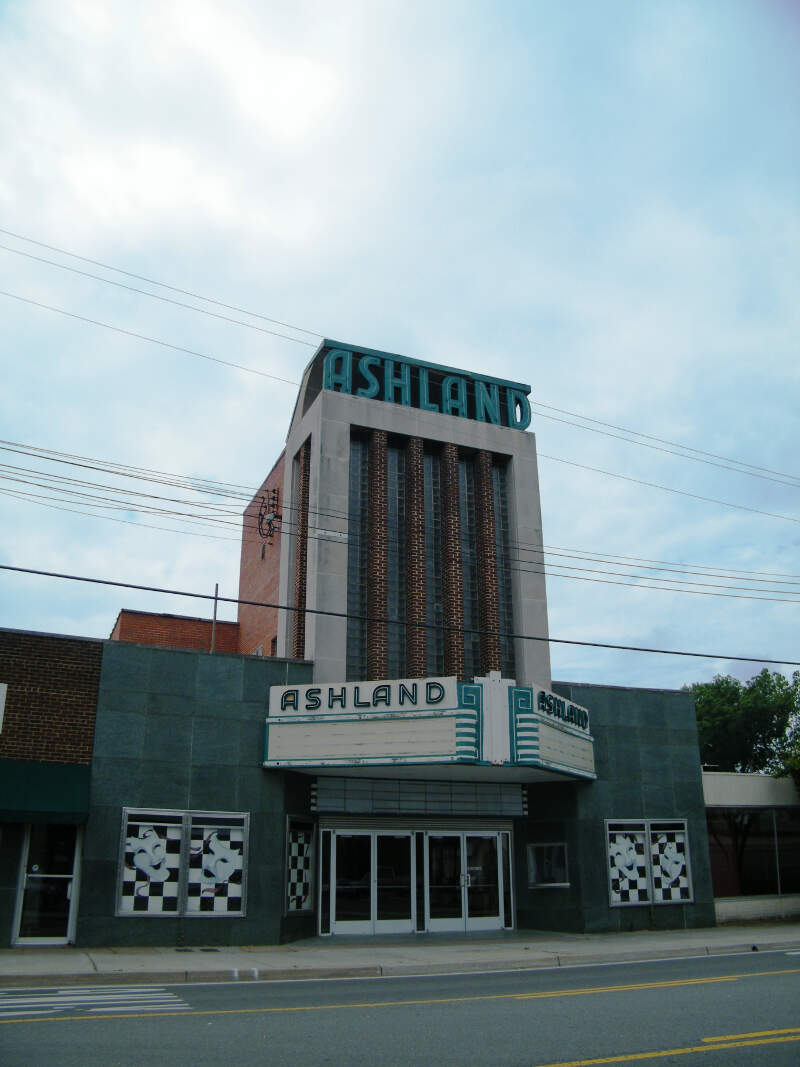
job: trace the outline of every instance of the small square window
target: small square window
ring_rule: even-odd
[[[529,844],[527,848],[528,864],[528,884],[532,887],[548,886],[553,887],[563,887],[569,885],[567,862],[567,848],[565,843],[554,843],[552,844]]]

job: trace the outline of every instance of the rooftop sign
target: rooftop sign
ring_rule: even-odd
[[[401,356],[371,350],[332,347],[324,355],[322,388],[368,399],[376,399],[426,411],[446,414],[491,424],[523,430],[531,423],[531,411],[528,396],[531,386],[427,363]]]

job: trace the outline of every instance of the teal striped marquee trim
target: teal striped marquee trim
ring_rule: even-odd
[[[535,709],[533,687],[523,686],[509,686],[508,692],[509,710],[509,721],[510,755],[511,763],[529,762],[531,758],[530,744],[527,736],[523,739],[518,732],[520,716]],[[536,750],[538,753],[538,731],[537,720],[535,716],[530,716],[536,730]]]
[[[456,731],[456,750],[459,760],[473,763],[481,760],[482,734],[481,711],[469,711],[465,709],[460,711],[457,718]]]
[[[476,716],[476,739],[475,760],[483,761],[484,712],[483,705],[483,686],[479,683],[466,683],[458,682],[458,694],[459,708],[463,710],[474,709]]]

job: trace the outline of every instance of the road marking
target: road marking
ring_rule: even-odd
[[[638,1061],[728,1049],[751,1047],[800,1041],[800,1034],[793,1036],[766,1038],[758,1040],[745,1040],[733,1041],[722,1044],[716,1043],[694,1046],[624,1054],[546,1064],[539,1067],[594,1067],[598,1065]]]
[[[730,1035],[714,1037],[706,1037],[702,1039],[705,1042],[724,1042],[736,1040],[780,1035],[789,1034],[800,1034],[800,1027],[788,1028]]]
[[[187,1008],[181,1016],[199,1016],[259,1014],[284,1014],[310,1012],[450,1004],[496,1000],[518,1000],[589,995],[626,991],[647,990],[736,981],[745,978],[755,978],[800,973],[800,968],[742,973],[738,975],[622,985],[548,991],[530,994],[510,993],[438,998],[425,998],[385,1001],[306,1005],[278,1007],[197,1009]],[[169,1015],[173,1012],[154,1008],[145,1012],[119,1012],[114,1014],[58,1016],[32,1020],[18,1019],[0,1019],[0,1025],[29,1021],[34,1022],[57,1022],[104,1018],[110,1019],[150,1018]],[[796,1040],[788,1037],[774,1040]],[[606,1061],[584,1061],[589,1063]]]
[[[0,991],[0,1022],[15,1021],[7,1017],[62,1014],[65,1010],[93,1012],[119,1012],[128,1009],[138,1009],[143,1013],[151,1011],[166,1012],[189,1010],[189,1005],[175,993],[167,989],[150,986],[134,987],[97,987],[77,990],[72,988],[32,992]]]

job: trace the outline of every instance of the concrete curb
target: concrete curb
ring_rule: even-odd
[[[540,970],[587,965],[627,963],[648,960],[664,960],[688,957],[765,952],[800,952],[800,938],[781,941],[754,938],[735,942],[675,945],[669,948],[641,945],[636,948],[619,951],[570,951],[567,946],[560,950],[534,950],[524,956],[516,954],[508,958],[497,956],[467,959],[439,959],[434,962],[415,961],[411,962],[310,966],[304,961],[296,966],[256,966],[243,954],[242,967],[174,968],[154,969],[145,965],[140,969],[97,970],[68,973],[54,968],[47,973],[0,973],[0,988],[127,985],[174,985],[198,983],[312,980],[391,977],[520,970]],[[98,965],[89,957],[93,968]]]

